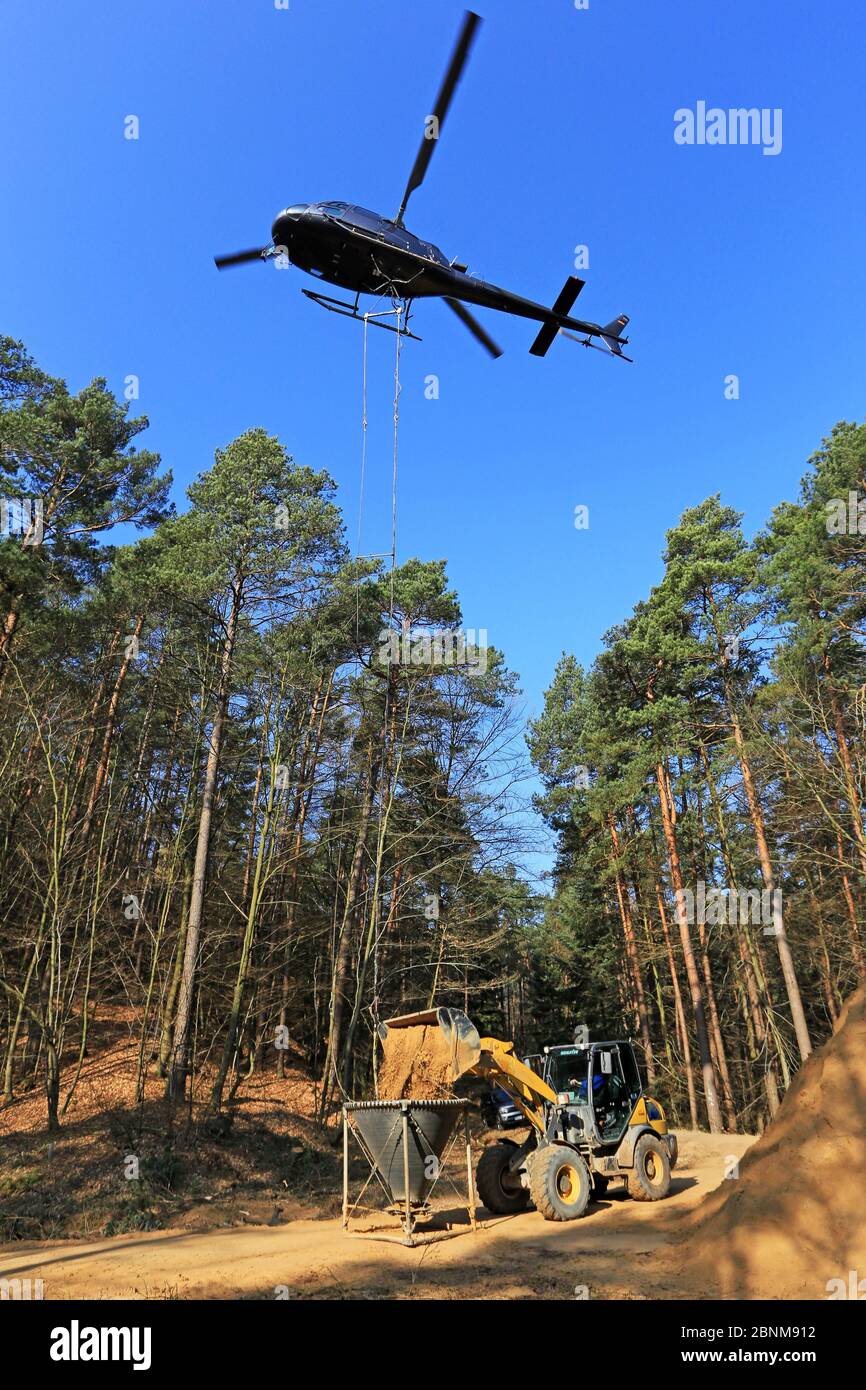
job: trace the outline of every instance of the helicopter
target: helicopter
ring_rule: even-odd
[[[585,281],[570,275],[551,308],[537,303],[471,275],[467,265],[447,258],[438,247],[408,231],[403,220],[410,197],[422,184],[481,21],[476,13],[467,11],[432,113],[426,118],[423,137],[396,216],[389,218],[350,203],[334,201],[289,205],[273,220],[271,244],[214,258],[218,270],[250,262],[275,260],[281,268],[292,265],[329,285],[355,293],[353,303],[304,287],[303,294],[326,309],[416,338],[407,328],[413,300],[436,297],[443,300],[493,358],[501,356],[501,349],[469,310],[468,304],[538,321],[542,325],[529,350],[535,356],[545,356],[559,331],[581,343],[629,361],[621,349],[629,341],[622,333],[630,319],[624,314],[603,326],[569,316]],[[396,329],[361,311],[360,295],[388,296],[397,315]]]

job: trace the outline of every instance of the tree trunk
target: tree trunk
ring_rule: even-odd
[[[764,1082],[770,1116],[774,1116],[779,1108],[778,1084],[769,1053],[769,1033],[760,1005],[757,977],[752,958],[747,925],[739,920],[738,914],[736,937],[753,1028],[757,1039],[767,1053],[764,1068]],[[732,859],[722,806],[719,799],[705,746],[701,740],[699,747],[719,838],[719,844],[731,893],[737,893],[737,878]],[[772,1009],[772,1002],[768,997],[766,1006],[769,1015]]]
[[[765,889],[770,895],[773,914],[773,927],[782,971],[801,1059],[805,1060],[811,1053],[812,1047],[793,959],[788,941],[781,908],[777,906],[776,888],[761,806],[757,796],[744,738],[731,687],[730,661],[724,636],[720,629],[720,621],[711,589],[707,596],[712,610],[718,648],[718,654],[722,669],[724,699],[742,773],[751,822],[753,827]]]
[[[349,968],[354,921],[367,846],[367,840],[381,761],[381,757],[375,757],[372,737],[368,745],[364,791],[358,828],[349,875],[332,979],[330,1030],[321,1086],[320,1121],[325,1119],[331,1084],[336,1074],[337,1061],[339,1057],[344,1013],[348,1001],[347,997]]]
[[[840,874],[846,906],[851,937],[852,955],[859,979],[862,983],[866,978],[866,963],[864,957],[861,934],[854,900],[843,852],[841,833],[836,834],[836,854],[840,869]]]
[[[681,991],[665,908],[661,882],[656,875],[655,884],[657,904],[665,945],[674,998],[676,1024],[680,1042],[680,1048],[685,1070],[691,1123],[692,1129],[698,1129],[698,1111],[691,1049]]]
[[[232,584],[230,609],[222,655],[215,715],[210,734],[200,813],[183,964],[173,1038],[171,1063],[166,1088],[167,1097],[178,1098],[184,1095],[189,1065],[189,1040],[194,992],[197,976],[214,803],[230,689],[233,657],[242,597],[242,579],[236,574]]]
[[[80,830],[80,838],[84,842],[89,836],[96,804],[107,777],[120,697],[133,658],[131,648],[140,635],[144,625],[144,614],[137,616],[133,632],[128,640],[124,655],[113,688],[105,718],[105,729],[98,763]]]
[[[714,1133],[724,1132],[709,1042],[703,995],[689,928],[679,854],[668,795],[669,787],[666,769],[661,761],[655,768],[665,840],[688,984],[693,1008],[703,1080],[705,1104],[710,1131]]]
[[[627,959],[633,985],[636,1017],[646,1059],[647,1076],[650,1084],[655,1085],[655,1065],[647,1012],[645,992],[629,900],[620,861],[620,848],[619,837],[613,813],[609,813],[607,819],[614,852],[612,861],[619,911],[625,942]]]
[[[739,720],[733,708],[732,700],[728,698],[729,715],[746,793],[750,817],[754,831],[765,890],[769,893],[773,914],[773,929],[801,1059],[805,1060],[813,1052],[793,959],[788,941],[781,908],[777,905],[776,888],[762,811],[755,790],[751,769]]]

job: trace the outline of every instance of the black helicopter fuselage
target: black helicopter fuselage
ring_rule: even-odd
[[[337,202],[298,204],[285,208],[273,221],[271,246],[258,246],[214,258],[218,270],[275,258],[278,266],[294,265],[323,282],[355,293],[353,304],[304,287],[303,293],[329,311],[407,334],[412,301],[421,298],[440,298],[494,359],[502,351],[467,306],[478,306],[540,322],[541,326],[528,350],[533,356],[544,357],[560,332],[584,344],[622,357],[628,316],[622,315],[603,327],[569,316],[585,281],[570,273],[551,308],[524,298],[468,273],[468,267],[446,257],[437,246],[410,233],[403,223],[410,196],[422,185],[479,26],[480,16],[467,10],[435,102],[424,123],[424,132],[395,217],[387,218],[351,203]],[[360,313],[360,295],[389,297],[391,311]],[[390,313],[396,314],[396,326],[381,322]]]
[[[279,214],[272,225],[273,255],[284,255],[291,264],[321,280],[358,294],[387,295],[406,301],[426,297],[450,298],[545,323],[556,323],[579,332],[601,332],[598,325],[556,314],[550,307],[528,300],[468,274],[465,268],[450,262],[438,247],[413,235],[401,224],[360,207],[346,203],[328,202],[289,206]]]

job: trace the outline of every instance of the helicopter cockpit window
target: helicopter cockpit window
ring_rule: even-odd
[[[375,213],[360,207],[350,205],[344,207],[340,219],[349,225],[380,235],[383,234],[389,225],[386,219]]]
[[[410,251],[438,264],[447,266],[449,263],[441,251],[432,244],[424,241],[401,228],[405,240],[404,243]]]
[[[390,223],[387,234],[389,242],[416,255],[421,254],[420,245],[417,238],[403,227],[397,227]]]
[[[433,261],[441,265],[448,266],[449,262],[442,252],[430,243],[419,242],[420,253],[428,259]]]

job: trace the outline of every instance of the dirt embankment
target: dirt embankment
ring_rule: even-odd
[[[723,1182],[688,1219],[686,1231],[663,1258],[698,1289],[706,1289],[711,1296],[750,1298],[822,1298],[852,1295],[829,1281],[840,1279],[847,1290],[851,1270],[866,1279],[866,991],[861,988],[847,1003],[832,1038],[805,1063],[792,1084],[773,1123],[742,1160],[737,1177]]]
[[[451,1068],[451,1049],[437,1024],[390,1028],[383,1044],[383,1054],[378,1073],[378,1096],[384,1100],[409,1099],[424,1100],[448,1098],[452,1093]]]

